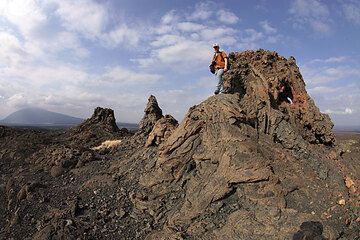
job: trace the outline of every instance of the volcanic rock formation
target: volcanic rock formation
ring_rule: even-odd
[[[293,57],[286,59],[274,52],[259,50],[230,54],[231,69],[223,76],[228,94],[216,95],[191,108],[179,125],[171,115],[164,115],[154,96],[150,96],[144,115],[135,134],[117,128],[112,110],[98,108],[92,117],[79,126],[64,132],[41,132],[0,128],[0,147],[7,149],[0,152],[5,160],[2,164],[0,189],[0,214],[5,217],[0,220],[1,227],[0,238],[71,239],[223,239],[354,239],[359,236],[359,174],[353,165],[357,162],[344,162],[340,155],[345,153],[337,147],[330,118],[320,112],[306,91],[304,82]],[[106,140],[117,143],[108,151],[95,150]],[[21,146],[14,147],[4,141],[21,144],[24,138],[24,154],[19,154]]]
[[[339,160],[331,147],[335,144],[331,121],[327,115],[322,114],[306,92],[304,82],[293,57],[287,60],[274,52],[260,50],[231,54],[231,69],[226,75],[227,90],[230,94],[214,96],[196,106],[192,107],[182,122],[165,142],[160,145],[155,164],[151,162],[152,168],[140,178],[140,183],[148,193],[148,211],[155,213],[155,217],[166,213],[165,227],[162,231],[149,235],[149,239],[175,239],[181,231],[183,236],[198,239],[288,239],[294,231],[304,223],[315,220],[323,226],[325,236],[331,240],[341,236],[344,226],[342,218],[351,219],[348,209],[335,204],[341,199],[347,198],[348,193],[344,183],[344,175],[338,169]],[[174,195],[168,203],[172,208],[158,209],[165,195]]]
[[[232,68],[225,77],[225,85],[233,92],[238,92],[243,98],[242,102],[248,106],[257,105],[251,109],[256,110],[256,117],[259,125],[260,131],[270,134],[277,138],[281,135],[280,131],[285,127],[283,123],[288,122],[294,130],[294,134],[299,136],[311,143],[319,143],[327,145],[333,145],[335,140],[332,131],[333,125],[328,115],[322,114],[320,112],[306,91],[304,82],[294,57],[290,57],[288,60],[274,52],[260,50],[255,52],[251,51],[230,54],[230,60],[232,63]],[[277,141],[287,141],[280,137]]]
[[[158,120],[163,117],[161,108],[160,108],[156,99],[153,95],[151,95],[148,100],[147,107],[146,105],[145,111],[144,109],[145,114],[142,120],[140,121],[139,126],[140,130],[146,133],[149,133],[152,129],[156,122]]]
[[[165,116],[159,119],[154,125],[152,130],[149,135],[145,145],[146,147],[151,146],[153,145],[158,146],[171,135],[171,133],[175,130],[178,125],[178,124],[177,120],[170,115],[165,115]]]

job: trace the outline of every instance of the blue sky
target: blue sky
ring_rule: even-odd
[[[0,118],[24,107],[35,106],[80,117],[89,117],[96,106],[110,107],[114,109],[119,122],[139,122],[149,94],[156,96],[163,111],[181,120],[190,107],[212,95],[216,84],[208,69],[212,51],[211,44],[217,41],[226,52],[263,48],[276,51],[285,57],[295,56],[307,86],[307,90],[323,113],[329,113],[336,125],[358,125],[360,111],[360,0],[334,0],[330,1],[312,0],[241,1],[139,0],[61,0],[0,0]]]

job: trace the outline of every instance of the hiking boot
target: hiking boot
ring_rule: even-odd
[[[216,95],[219,94],[219,90],[217,90],[213,93]]]

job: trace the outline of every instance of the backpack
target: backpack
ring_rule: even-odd
[[[215,74],[215,66],[216,62],[214,61],[213,60],[209,67],[211,73],[214,74]]]

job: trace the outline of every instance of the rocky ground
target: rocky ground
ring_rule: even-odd
[[[360,173],[360,132],[336,132],[336,137],[339,148],[341,152],[340,153],[342,157],[347,164],[348,167],[352,173],[358,173],[358,177]]]
[[[359,158],[360,135],[335,135],[332,131],[333,126],[329,117],[321,113],[307,93],[304,82],[293,57],[286,59],[274,52],[259,50],[230,54],[231,69],[225,74],[226,94],[212,96],[198,105],[192,107],[180,124],[170,115],[164,115],[155,98],[151,96],[145,110],[145,114],[136,132],[117,128],[112,109],[95,108],[93,116],[78,126],[69,130],[55,130],[49,131],[0,127],[0,239],[7,239],[354,239],[360,239]]]

